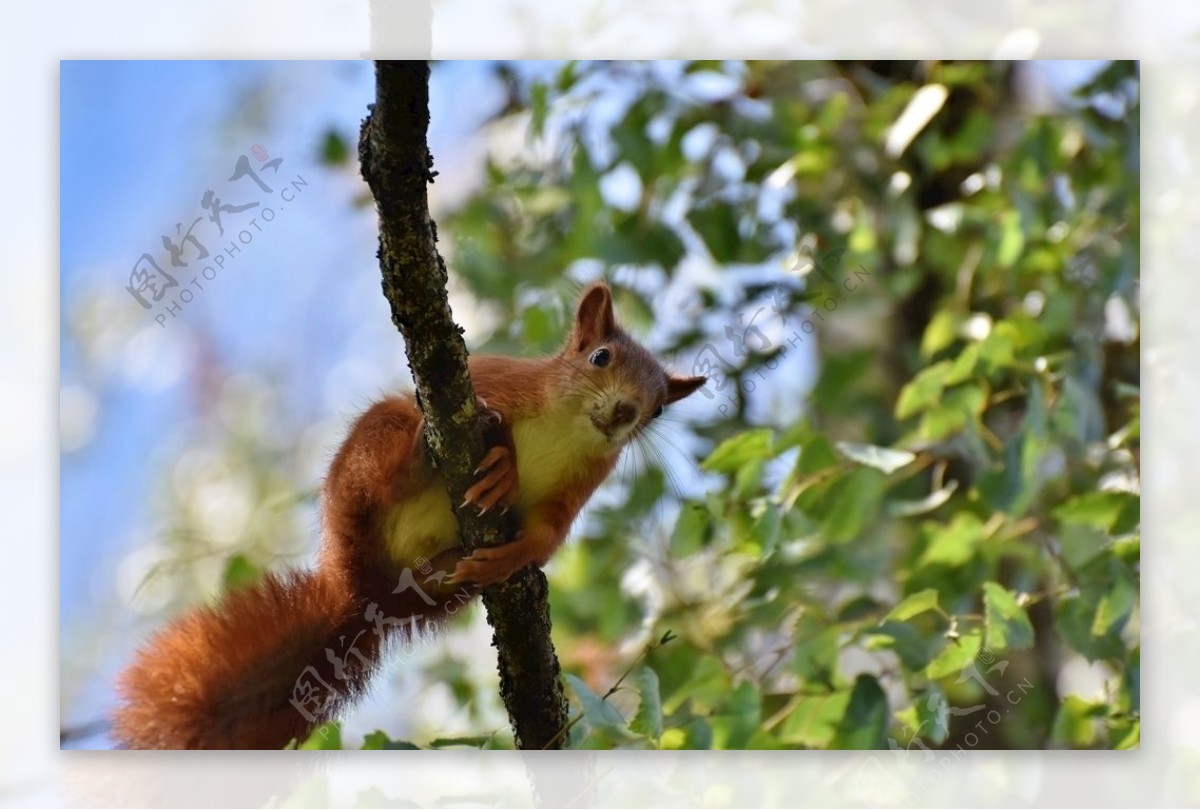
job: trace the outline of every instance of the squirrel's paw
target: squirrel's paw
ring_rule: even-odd
[[[492,409],[484,398],[477,395],[475,399],[480,410],[484,415],[489,428],[497,427],[503,423],[503,418],[499,411]]]
[[[482,514],[497,506],[506,511],[512,506],[516,499],[518,488],[517,468],[511,451],[507,446],[497,445],[489,451],[475,471],[484,476],[465,493],[464,506],[468,504],[475,505]]]
[[[498,546],[478,549],[458,563],[449,581],[453,584],[469,582],[482,588],[508,580],[513,574],[536,561],[528,544],[523,542],[519,533],[515,541]]]

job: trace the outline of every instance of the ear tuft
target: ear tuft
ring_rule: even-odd
[[[602,282],[596,282],[586,291],[578,304],[571,341],[571,346],[578,352],[589,346],[602,342],[615,332],[615,320],[613,312],[611,293],[607,285]]]
[[[678,377],[673,375],[668,377],[667,392],[667,402],[672,403],[684,398],[698,390],[706,383],[708,378],[704,376],[694,377]]]

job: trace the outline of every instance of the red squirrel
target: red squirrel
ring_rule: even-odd
[[[614,466],[623,448],[669,405],[698,390],[707,378],[674,376],[615,322],[609,288],[598,282],[581,296],[568,342],[557,355],[536,359],[478,356],[468,362],[474,388],[491,421],[490,446],[465,501],[481,510],[516,508],[520,528],[513,542],[465,554],[443,476],[432,464],[424,445],[423,416],[413,394],[379,400],[356,420],[328,470],[322,493],[322,541],[316,569],[268,574],[261,582],[226,593],[215,606],[191,609],[155,635],[117,680],[121,702],[113,718],[113,738],[125,748],[184,749],[281,748],[337,716],[365,689],[390,640],[403,639],[454,612],[483,588],[506,580],[527,565],[542,566],[562,544],[575,517]]]

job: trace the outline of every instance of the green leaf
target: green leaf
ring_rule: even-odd
[[[979,631],[973,631],[956,639],[949,639],[943,651],[925,668],[925,676],[931,679],[938,679],[961,674],[964,668],[972,662],[982,647],[982,640]]]
[[[238,553],[232,556],[227,560],[222,579],[225,591],[229,592],[257,582],[261,576],[261,570],[252,563],[246,555]]]
[[[1133,720],[1120,736],[1116,740],[1113,746],[1115,750],[1130,750],[1140,748],[1140,720]]]
[[[724,701],[731,688],[729,674],[719,660],[710,655],[703,655],[697,659],[690,655],[684,663],[688,668],[684,677],[673,689],[669,689],[663,700],[663,709],[665,714],[670,715],[686,702],[690,702],[696,711],[712,711]],[[682,655],[682,649],[677,649],[673,655]],[[665,673],[660,666],[658,672],[665,677]]]
[[[818,434],[802,444],[800,453],[793,476],[797,479],[819,472],[841,463],[836,453],[825,437]]]
[[[945,388],[952,366],[951,361],[942,361],[922,370],[907,384],[900,390],[895,409],[896,419],[906,419],[937,403]]]
[[[1034,639],[1034,631],[1026,612],[1011,592],[994,582],[985,582],[984,587],[985,623],[985,632],[984,645],[993,650],[1020,649],[1032,646]]]
[[[821,505],[828,508],[821,521],[821,532],[828,543],[839,543],[855,539],[869,525],[875,520],[881,506],[887,478],[873,468],[858,469],[836,481],[828,496]]]
[[[907,749],[914,750],[913,741],[918,738],[925,739],[938,746],[945,742],[949,731],[948,714],[942,709],[947,703],[946,695],[937,683],[930,683],[924,693],[915,697],[912,704],[894,714],[897,718],[910,733]]]
[[[1112,548],[1113,556],[1128,566],[1136,566],[1140,561],[1140,535],[1130,535],[1121,538],[1115,541]]]
[[[913,594],[907,597],[889,612],[885,620],[905,621],[917,615],[931,610],[940,612],[938,601],[938,594],[935,589],[929,588]]]
[[[1115,630],[1119,632],[1132,611],[1138,597],[1138,588],[1131,576],[1123,566],[1118,566],[1116,575],[1109,591],[1100,599],[1092,625],[1091,632],[1093,636],[1102,637]]]
[[[994,325],[989,335],[980,343],[980,358],[986,365],[990,372],[1009,367],[1015,362],[1015,351],[1021,339],[1018,329],[1011,323],[1007,321],[1001,321]]]
[[[964,348],[955,359],[950,372],[946,378],[946,385],[955,385],[965,382],[971,378],[975,371],[980,359],[981,347],[980,343],[971,343]]]
[[[625,720],[615,708],[592,690],[579,678],[571,674],[566,674],[566,679],[580,702],[584,718],[589,725],[598,729],[609,728],[622,730],[626,728]]]
[[[856,679],[847,710],[838,724],[829,747],[840,750],[870,750],[887,748],[887,731],[889,720],[889,711],[887,698],[875,677],[861,673]]]
[[[1093,702],[1076,695],[1068,695],[1061,703],[1053,724],[1051,740],[1059,745],[1074,748],[1088,748],[1095,744],[1099,735],[1100,720],[1107,712],[1107,706],[1100,702]]]
[[[333,129],[328,129],[321,140],[319,162],[328,166],[342,166],[349,160],[349,148],[347,143],[340,133]]]
[[[411,743],[404,741],[392,741],[387,734],[381,730],[377,730],[365,735],[362,750],[419,750],[419,747]]]
[[[654,179],[659,170],[655,145],[648,136],[647,131],[653,100],[648,96],[642,96],[629,106],[625,116],[611,129],[610,135],[618,149],[618,154],[630,161],[647,184]]]
[[[773,432],[769,429],[756,429],[741,433],[724,441],[711,453],[702,466],[706,469],[718,472],[734,473],[744,465],[771,457]]]
[[[811,616],[805,616],[799,621],[795,635],[797,641],[793,650],[792,669],[806,681],[828,684],[832,683],[839,653],[839,633],[836,626],[830,626]]]
[[[701,718],[696,718],[687,725],[684,750],[707,750],[712,748],[713,736],[711,727],[707,721]]]
[[[750,499],[759,491],[766,463],[765,459],[756,459],[743,464],[734,474],[733,497],[739,501],[744,502]]]
[[[839,723],[844,716],[850,701],[851,693],[846,690],[822,694],[800,696],[780,726],[778,736],[782,742],[801,745],[811,748],[826,748],[837,733]]]
[[[1053,511],[1053,516],[1064,523],[1074,523],[1089,526],[1107,532],[1112,531],[1123,511],[1132,506],[1135,511],[1141,499],[1130,493],[1118,491],[1105,491],[1103,492],[1091,492],[1076,496],[1068,500]]]
[[[541,82],[535,82],[530,89],[531,132],[535,138],[541,138],[548,113],[548,86]]]
[[[1059,533],[1063,559],[1073,571],[1080,573],[1098,566],[1103,566],[1113,547],[1113,541],[1102,531],[1082,523],[1067,523]]]
[[[659,222],[643,222],[634,214],[619,218],[615,230],[597,238],[595,246],[596,254],[610,265],[625,264],[644,264],[657,263],[667,270],[673,270],[686,253],[686,248],[673,229]]]
[[[912,623],[890,620],[886,620],[877,627],[867,628],[864,632],[868,636],[864,645],[867,650],[890,649],[899,657],[904,667],[915,672],[923,670],[930,662],[934,656],[934,645],[939,639],[916,629]]]
[[[923,514],[934,511],[948,502],[953,494],[957,490],[959,481],[951,479],[945,486],[932,492],[924,498],[913,501],[890,501],[888,505],[889,514],[899,517],[905,517]]]
[[[982,542],[983,536],[983,525],[978,517],[968,511],[956,514],[949,525],[930,523],[925,524],[924,529],[933,536],[918,561],[918,566],[943,565],[954,567],[963,565],[973,558]]]
[[[529,306],[521,314],[522,335],[530,344],[540,346],[549,346],[555,341],[560,341],[562,329],[553,315],[546,307],[538,306]]]
[[[671,535],[670,546],[672,558],[684,558],[699,551],[706,545],[712,524],[711,513],[705,504],[687,501],[683,503]]]
[[[692,208],[687,214],[687,220],[703,241],[713,259],[718,263],[723,264],[735,261],[740,253],[742,239],[739,230],[737,214],[728,203],[715,202],[699,207]]]
[[[641,669],[636,678],[637,687],[640,698],[638,708],[629,728],[636,733],[643,734],[655,740],[661,737],[663,730],[662,704],[658,677],[654,670],[648,666]]]
[[[918,436],[929,441],[937,441],[962,430],[980,417],[986,405],[988,395],[985,384],[981,382],[958,387],[943,394],[937,404],[926,409],[918,429]]]
[[[926,329],[921,342],[920,353],[922,357],[928,359],[952,344],[957,337],[962,318],[957,312],[947,309],[942,309],[935,313]]]
[[[1005,211],[1001,218],[1001,234],[996,255],[997,264],[1005,268],[1011,267],[1016,261],[1025,245],[1025,235],[1021,225],[1020,216],[1017,210]]]
[[[836,446],[845,456],[858,463],[880,470],[886,474],[890,474],[914,461],[917,457],[914,453],[904,450],[898,450],[869,444],[846,442],[837,442]]]
[[[741,750],[746,748],[749,741],[757,731],[761,718],[762,698],[758,688],[753,683],[745,681],[731,693],[727,702],[708,719],[712,730],[712,748],[727,750]]]
[[[1128,651],[1114,623],[1103,635],[1097,635],[1092,632],[1096,624],[1097,607],[1091,596],[1082,594],[1063,597],[1055,607],[1057,630],[1069,646],[1090,661],[1102,660],[1121,661],[1127,657]]]
[[[298,750],[343,750],[340,724],[336,722],[331,722],[319,726],[313,730],[307,739],[298,746]]]

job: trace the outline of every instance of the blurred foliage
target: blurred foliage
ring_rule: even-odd
[[[457,273],[506,323],[487,348],[519,352],[554,349],[563,331],[571,282],[599,269],[617,281],[622,317],[648,326],[671,287],[692,289],[725,331],[697,318],[654,349],[695,360],[692,371],[716,376],[706,395],[726,404],[697,429],[710,443],[707,497],[679,502],[662,475],[644,472],[590,523],[587,536],[561,553],[552,589],[556,635],[581,721],[570,731],[572,747],[755,748],[1127,748],[1139,745],[1138,78],[1136,64],[1111,62],[1070,98],[1040,103],[1023,91],[1033,68],[1001,63],[696,63],[681,65],[568,63],[551,78],[501,66],[508,99],[492,126],[526,139],[517,155],[489,159],[483,184],[440,223]],[[810,330],[815,337],[817,377],[810,391],[769,371]],[[748,419],[746,402],[771,384],[807,400],[800,419]],[[601,698],[641,647],[668,630],[681,637],[646,654],[616,692]],[[783,332],[742,331],[768,304],[785,326]]]

